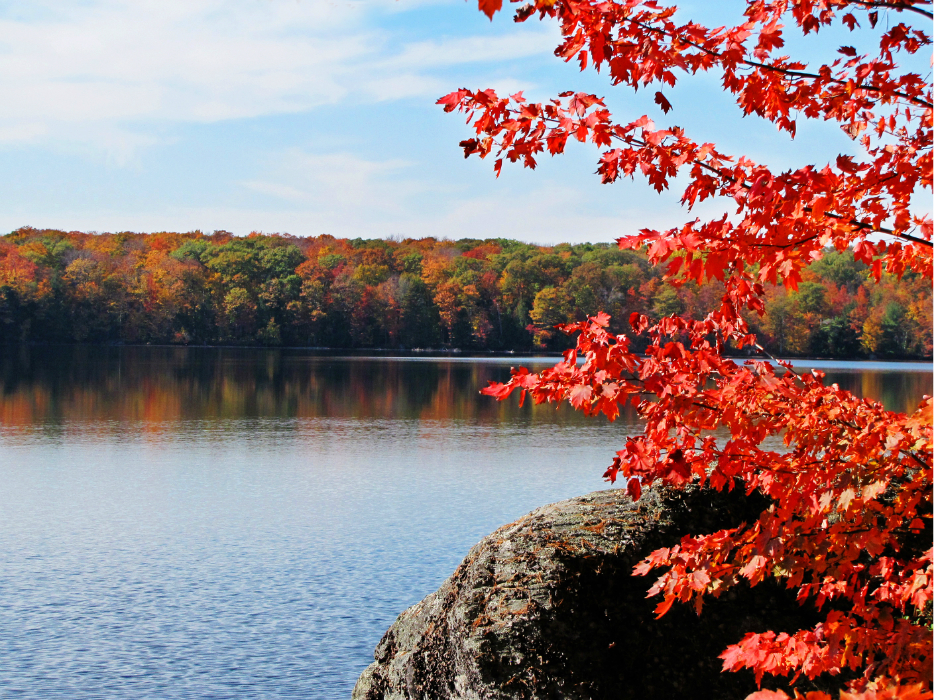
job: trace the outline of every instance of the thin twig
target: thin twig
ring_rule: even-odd
[[[844,86],[848,86],[848,81],[837,78],[826,77],[811,73],[782,68],[745,59],[739,59],[738,63],[751,67],[758,68],[791,76],[815,80],[819,79]],[[718,59],[723,58],[721,53],[705,47],[694,42],[675,35],[660,28],[652,26],[628,17],[621,18],[648,31],[658,33],[671,39],[675,39],[698,50]],[[929,108],[933,106],[931,102],[897,91],[891,91],[891,94]],[[855,88],[875,92],[883,92],[884,88],[867,84],[856,84]]]
[[[868,0],[851,0],[856,4],[869,7],[889,9],[900,11],[907,11],[914,12],[930,19],[934,18],[934,14],[929,11],[918,8],[914,4],[898,2],[894,3],[879,2],[875,2]]]

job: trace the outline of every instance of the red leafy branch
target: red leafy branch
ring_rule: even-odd
[[[518,389],[539,403],[567,401],[580,411],[615,418],[624,404],[632,401],[647,425],[642,435],[629,438],[605,474],[611,481],[623,477],[634,497],[655,480],[674,485],[700,481],[718,489],[731,488],[738,481],[769,496],[773,504],[753,523],[736,529],[683,539],[677,546],[652,553],[635,571],[643,575],[658,567],[667,568],[649,592],[664,595],[657,611],[662,615],[675,601],[692,602],[700,612],[704,595],[718,596],[744,578],[754,585],[767,577],[778,578],[820,607],[827,602],[846,600],[847,615],[833,609],[819,627],[793,635],[751,635],[723,653],[725,669],[749,667],[761,673],[818,675],[856,667],[906,680],[923,680],[931,664],[930,633],[918,620],[931,610],[931,544],[918,551],[911,537],[930,527],[931,469],[919,466],[913,455],[930,454],[932,439],[930,398],[911,416],[890,413],[880,405],[823,385],[820,374],[776,373],[772,365],[762,362],[739,364],[720,355],[708,340],[712,329],[729,329],[721,314],[714,314],[701,323],[669,318],[644,328],[652,341],[644,358],[631,353],[627,336],[609,334],[605,315],[564,328],[579,334],[577,346],[555,367],[535,375],[519,369],[508,383],[492,385],[483,392],[502,400]],[[782,448],[763,449],[763,442],[781,439]],[[631,320],[636,329],[648,323],[642,316]],[[780,664],[774,657],[783,648],[796,650],[782,655]],[[688,342],[667,340],[680,335]]]
[[[713,29],[677,21],[677,10],[651,0],[535,0],[516,11],[518,22],[535,15],[558,20],[563,37],[557,56],[608,71],[611,82],[636,88],[657,82],[674,85],[679,75],[716,70],[742,112],[768,119],[793,137],[799,118],[836,122],[855,141],[860,154],[838,156],[833,164],[805,166],[781,173],[692,139],[680,127],[658,128],[648,116],[618,123],[598,96],[569,91],[546,103],[528,103],[521,93],[504,99],[492,91],[459,90],[438,100],[446,111],[465,111],[476,136],[461,142],[465,155],[494,156],[497,175],[506,160],[534,169],[539,153],[561,154],[571,139],[603,148],[597,171],[604,184],[639,175],[660,192],[677,176],[688,175],[681,202],[689,208],[709,198],[733,202],[736,211],[708,221],[695,220],[665,232],[647,230],[618,240],[621,247],[645,247],[651,262],[666,265],[670,283],[721,281],[724,291],[720,307],[702,319],[630,317],[630,326],[649,343],[644,355],[633,353],[628,336],[610,334],[605,313],[561,328],[577,337],[576,345],[556,367],[535,374],[519,368],[507,383],[493,384],[483,392],[503,401],[517,390],[537,403],[566,401],[583,413],[616,419],[625,403],[633,404],[645,423],[641,434],[628,437],[604,475],[612,482],[622,478],[633,499],[655,481],[678,487],[691,482],[764,494],[771,504],[755,521],[730,530],[684,537],[676,546],[654,552],[636,568],[636,574],[660,573],[649,594],[661,596],[659,616],[676,602],[691,603],[699,613],[706,596],[718,596],[738,583],[778,579],[824,612],[819,625],[796,633],[751,633],[722,653],[725,670],[752,669],[759,680],[765,674],[813,677],[859,671],[844,698],[929,698],[932,672],[931,624],[932,594],[931,502],[932,400],[927,396],[913,415],[898,414],[825,383],[820,372],[798,375],[782,360],[737,362],[723,355],[747,347],[763,354],[743,315],[763,312],[765,282],[796,289],[803,268],[832,248],[851,251],[880,280],[883,273],[932,276],[932,217],[911,207],[915,193],[933,188],[931,79],[898,70],[896,56],[932,45],[926,30],[898,23],[879,33],[876,57],[859,56],[853,47],[839,47],[840,57],[815,69],[780,54],[786,22],[806,34],[839,22],[855,31],[861,18],[875,31],[879,8],[930,16],[919,2],[749,1],[741,24]],[[673,106],[660,90],[654,100],[666,114]],[[481,9],[492,17],[502,4],[481,1]],[[784,693],[760,691],[754,698],[787,697]]]
[[[930,108],[933,103],[915,93],[902,92],[889,86],[856,82],[843,74],[839,77],[831,77],[828,68],[823,66],[820,74],[793,69],[782,61],[771,63],[764,63],[744,58],[735,62],[741,65],[794,78],[800,78],[832,84],[843,87],[849,91],[856,90],[878,93],[888,98],[895,97],[902,98],[914,104]],[[693,41],[686,40],[668,31],[626,18],[646,31],[656,33],[669,38],[673,38],[706,54],[718,62],[725,62],[725,54]],[[855,56],[855,50],[845,47],[840,50],[846,55]],[[914,85],[923,87],[923,82],[915,80],[914,75],[910,81]]]
[[[872,265],[877,278],[884,269],[899,276],[906,268],[922,272],[931,262],[931,216],[919,217],[909,214],[910,197],[903,192],[905,185],[930,187],[930,176],[922,171],[908,177],[892,170],[898,164],[876,163],[876,168],[841,155],[835,165],[818,170],[811,166],[777,175],[745,158],[734,159],[716,151],[711,143],[699,144],[685,136],[680,128],[658,130],[647,116],[625,125],[613,124],[602,100],[592,95],[566,93],[549,104],[527,104],[521,94],[501,99],[492,91],[473,92],[461,90],[439,100],[447,110],[467,110],[479,137],[462,142],[466,155],[486,156],[495,151],[498,171],[504,158],[534,168],[536,155],[546,150],[553,154],[562,153],[570,136],[605,147],[617,139],[626,146],[603,153],[598,171],[605,183],[639,172],[660,191],[684,168],[690,168],[691,179],[681,200],[689,206],[712,197],[730,197],[745,216],[738,224],[724,218],[699,226],[694,222],[662,234],[648,230],[624,242],[631,247],[649,243],[654,261],[663,263],[677,251],[673,264],[681,267],[683,279],[701,281],[703,277],[722,279],[725,269],[742,261],[761,265],[760,280],[774,281],[779,273],[793,289],[800,269],[816,259],[831,240],[841,249],[854,244],[858,258]],[[866,237],[870,232],[891,234],[909,244],[874,242]],[[759,250],[751,259],[750,250],[769,248],[774,251]],[[881,224],[893,218],[893,229]],[[693,254],[703,248],[703,260]],[[922,236],[909,234],[916,227]]]

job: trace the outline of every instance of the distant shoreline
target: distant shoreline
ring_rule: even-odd
[[[324,352],[336,350],[452,355],[470,352],[526,356],[564,352],[573,342],[556,328],[604,311],[609,333],[631,333],[631,317],[703,319],[720,307],[726,290],[719,280],[673,286],[666,283],[664,268],[652,264],[645,250],[622,250],[610,243],[537,246],[503,238],[444,240],[433,239],[375,240],[256,235],[243,238],[224,233],[97,234],[24,228],[0,237],[0,342],[303,348]],[[912,274],[875,281],[871,269],[850,250],[828,251],[806,268],[796,288],[786,287],[778,279],[763,284],[759,313],[748,313],[748,330],[771,356],[920,360],[933,355],[931,289],[925,280]],[[631,334],[631,352],[645,352],[649,338]]]
[[[165,344],[151,343],[74,343],[29,342],[25,343],[0,343],[0,355],[6,349],[31,348],[130,348],[226,350],[282,351],[316,352],[335,357],[348,356],[393,358],[386,356],[395,352],[400,360],[408,356],[427,359],[457,357],[465,360],[485,358],[496,359],[523,358],[556,361],[562,357],[561,353],[550,351],[502,350],[486,350],[451,348],[362,348],[303,346],[271,346],[256,344]],[[929,357],[909,358],[873,358],[859,357],[837,358],[799,356],[777,358],[778,359],[819,369],[821,365],[834,366],[844,363],[907,365],[918,365],[918,369],[928,369],[934,372],[934,358]],[[770,358],[753,355],[724,355],[724,359],[739,361],[758,359],[771,362]]]

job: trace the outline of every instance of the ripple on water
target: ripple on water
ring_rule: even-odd
[[[494,362],[316,358],[296,353],[205,352],[127,348],[64,358],[0,359],[0,697],[31,699],[346,698],[381,636],[399,612],[435,589],[481,536],[541,504],[606,487],[599,476],[626,435],[639,430],[630,415],[611,425],[547,407],[497,405],[476,393],[490,379],[502,378],[509,365]],[[887,401],[913,401],[930,386],[930,374],[848,374],[839,380]]]

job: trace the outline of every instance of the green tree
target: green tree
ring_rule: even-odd
[[[566,296],[557,288],[550,286],[544,288],[536,294],[530,315],[534,326],[534,338],[537,345],[545,346],[550,345],[559,340],[562,348],[567,345],[567,336],[557,331],[553,326],[568,322],[570,309]]]

